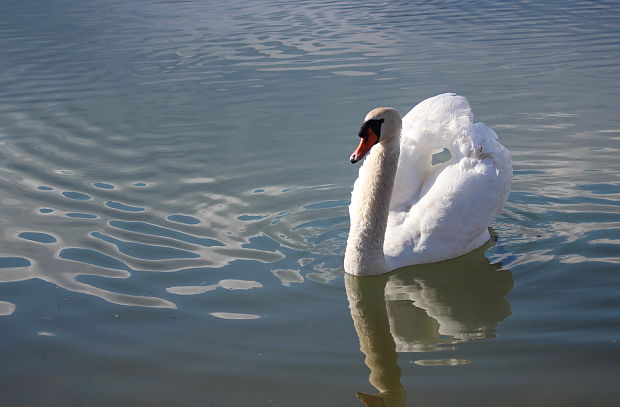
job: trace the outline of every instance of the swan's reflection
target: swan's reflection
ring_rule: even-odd
[[[405,406],[406,395],[400,380],[401,371],[397,363],[397,352],[423,352],[452,349],[459,342],[490,338],[495,337],[495,327],[512,313],[506,297],[513,284],[512,273],[507,270],[501,270],[499,264],[491,264],[483,255],[488,246],[460,258],[435,264],[405,268],[386,275],[375,277],[362,277],[346,275],[345,283],[352,316],[362,352],[366,355],[365,363],[371,371],[369,381],[380,392],[375,395],[357,393],[361,401],[367,406]],[[443,359],[447,365],[455,363],[454,359]]]

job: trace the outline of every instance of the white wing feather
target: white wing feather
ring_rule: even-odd
[[[466,98],[452,94],[443,94],[428,99],[415,106],[403,119],[400,155],[390,207],[390,212],[384,246],[386,260],[391,269],[411,264],[426,263],[459,256],[472,250],[488,240],[488,226],[498,216],[510,190],[512,175],[512,167],[509,152],[497,140],[497,135],[483,123],[473,123],[473,115]],[[451,158],[448,162],[432,166],[432,154],[445,148],[451,152]]]

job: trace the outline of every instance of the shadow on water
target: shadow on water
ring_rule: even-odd
[[[488,246],[454,260],[428,265],[407,267],[385,275],[373,277],[345,276],[346,290],[352,317],[366,364],[370,370],[369,382],[380,392],[374,395],[358,393],[358,397],[367,407],[404,407],[406,403],[406,392],[400,381],[401,375],[397,352],[428,352],[455,349],[457,343],[496,337],[495,327],[511,314],[510,302],[505,298],[513,286],[512,271],[501,269],[501,263],[492,264],[483,255]],[[418,365],[451,365],[466,364],[470,362],[462,359],[417,360]]]

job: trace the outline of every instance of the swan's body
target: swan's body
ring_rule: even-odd
[[[345,272],[358,275],[378,275],[408,265],[428,263],[454,258],[472,251],[489,240],[488,226],[497,217],[507,198],[511,186],[512,168],[509,151],[498,142],[496,134],[483,123],[473,123],[473,116],[466,98],[452,94],[443,94],[428,99],[417,105],[402,119],[396,110],[388,108],[376,108],[368,114],[360,133],[363,141],[351,158],[352,163],[358,161],[370,150],[353,188],[350,210],[351,225],[345,256]],[[432,155],[445,149],[450,150],[450,161],[432,166]]]

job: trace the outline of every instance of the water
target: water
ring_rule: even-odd
[[[360,405],[355,393],[382,394],[384,405],[479,406],[617,406],[620,320],[620,202],[619,153],[620,13],[616,2],[452,2],[411,4],[407,2],[284,2],[15,1],[0,2],[0,246],[0,406],[116,406]],[[515,171],[513,189],[502,215],[493,225],[498,242],[450,263],[412,268],[374,279],[343,278],[342,259],[348,228],[347,204],[357,171],[348,161],[362,117],[373,107],[387,105],[405,112],[423,98],[448,91],[467,96],[478,119],[493,128],[512,152]],[[379,401],[360,395],[370,406]]]

